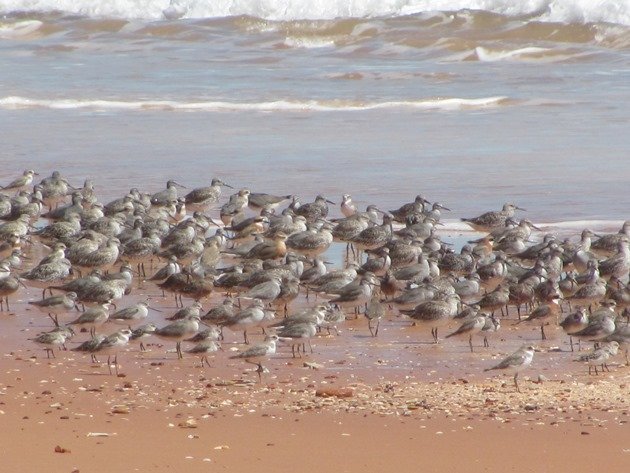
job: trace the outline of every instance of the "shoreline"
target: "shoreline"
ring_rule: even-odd
[[[420,466],[452,472],[465,467],[474,471],[530,471],[539,469],[585,471],[596,464],[618,471],[630,461],[630,444],[627,434],[630,412],[627,396],[629,375],[627,367],[614,367],[615,377],[566,382],[521,380],[522,394],[517,394],[506,376],[481,381],[423,382],[413,381],[371,382],[366,375],[358,381],[353,374],[331,375],[326,368],[317,370],[303,368],[297,363],[281,366],[274,364],[263,383],[255,383],[255,373],[247,368],[235,376],[231,367],[216,366],[217,359],[211,359],[212,368],[199,369],[190,357],[178,362],[170,357],[124,357],[121,377],[110,376],[105,365],[95,365],[78,356],[69,361],[61,352],[56,360],[4,355],[5,377],[0,389],[0,417],[4,422],[1,436],[4,463],[16,470],[28,465],[28,470],[71,471],[207,471],[209,467],[248,472],[256,464],[268,469],[297,467],[308,472],[324,468],[342,471],[397,469],[410,472]],[[353,392],[350,397],[319,397],[315,392],[322,388]]]

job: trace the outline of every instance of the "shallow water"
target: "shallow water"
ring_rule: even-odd
[[[354,2],[354,12],[346,11],[345,2],[325,1],[304,6],[297,2],[284,9],[274,2],[159,2],[27,2],[16,0],[0,4],[0,120],[3,130],[0,177],[5,181],[29,166],[45,174],[57,168],[77,183],[86,176],[97,178],[100,195],[112,199],[133,185],[155,191],[171,176],[191,187],[206,185],[213,176],[256,191],[299,194],[305,202],[320,192],[334,199],[347,192],[361,205],[373,202],[388,208],[410,200],[419,192],[454,209],[449,218],[475,215],[510,200],[527,209],[535,221],[620,220],[627,218],[626,184],[630,175],[629,101],[630,95],[630,2],[529,2],[517,8],[505,1],[483,2],[487,10],[440,11],[445,2]],[[449,8],[479,8],[480,2],[449,2]]]

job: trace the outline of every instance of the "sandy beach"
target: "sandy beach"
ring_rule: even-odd
[[[274,472],[630,472],[630,369],[630,218],[628,214],[630,66],[630,0],[538,0],[523,2],[500,0],[320,0],[316,2],[268,0],[5,0],[0,2],[0,375],[0,472]],[[183,358],[175,351],[181,334],[208,328],[191,317],[165,339],[153,336],[126,344],[129,331],[149,322],[164,330],[178,309],[175,294],[186,307],[199,299],[201,316],[224,303],[228,292],[238,303],[233,315],[213,321],[224,326],[221,350],[209,353],[206,363],[182,340]],[[306,308],[313,309],[294,335],[307,343],[297,355],[298,339],[269,340],[272,307],[277,322]],[[90,274],[91,279],[74,298],[39,311],[44,289]],[[94,317],[65,341],[67,350],[34,342],[44,332],[57,343],[71,332],[64,329],[87,309]],[[90,329],[107,340],[96,361],[76,348],[91,339]],[[175,276],[165,294],[150,276],[168,263]],[[103,322],[107,313],[95,305],[112,301],[108,314],[128,308],[137,318]],[[560,325],[568,315],[582,333],[581,347]],[[258,296],[264,299],[245,321],[236,316]],[[53,263],[37,275],[25,275],[45,257]],[[44,213],[75,202],[65,216]],[[603,345],[589,363],[578,358],[595,351],[595,339]],[[254,360],[238,356],[252,347],[260,352]],[[466,318],[466,333],[448,338]],[[338,276],[330,286],[319,278],[333,272]],[[375,252],[357,256],[349,247]],[[507,369],[492,369],[508,358]]]
[[[277,355],[264,365],[269,369],[259,384],[254,366],[227,357],[243,346],[239,334],[227,331],[223,349],[209,358],[211,367],[200,367],[198,356],[188,355],[177,361],[174,344],[151,338],[144,353],[135,345],[119,355],[120,376],[110,375],[104,360],[94,365],[86,354],[60,350],[50,360],[39,346],[19,340],[51,322],[18,301],[13,312],[1,314],[3,327],[31,320],[10,337],[3,331],[2,381],[0,385],[0,411],[3,461],[16,471],[46,469],[57,472],[88,471],[251,471],[253,466],[270,470],[297,468],[307,472],[328,469],[351,472],[392,470],[415,471],[421,466],[432,471],[533,471],[589,471],[595,466],[620,472],[630,464],[630,445],[628,436],[630,371],[620,356],[606,375],[588,376],[585,364],[574,362],[562,334],[551,331],[550,340],[541,344],[534,366],[522,373],[520,394],[516,392],[510,375],[483,373],[482,368],[491,365],[511,348],[482,349],[470,354],[465,342],[446,340],[442,346],[428,343],[428,333],[389,313],[376,339],[370,336],[364,319],[348,320],[341,328],[341,335],[323,333],[313,340],[314,353],[301,358],[292,358],[289,346],[281,346]],[[175,310],[171,298],[155,297],[152,302],[166,312]],[[502,344],[512,336],[507,319]],[[69,347],[75,346],[88,335],[79,333]]]
[[[84,360],[25,358],[16,354],[4,356],[0,409],[3,463],[13,471],[45,470],[57,472],[88,471],[235,471],[300,469],[309,473],[331,468],[337,471],[416,471],[420,467],[435,471],[567,471],[591,471],[594,466],[622,472],[630,462],[628,391],[628,375],[594,381],[586,379],[569,383],[548,382],[541,384],[525,383],[522,394],[514,393],[510,383],[454,381],[450,383],[396,382],[384,383],[362,377],[358,380],[299,367],[298,362],[286,367],[287,360],[277,360],[282,366],[272,370],[272,381],[254,385],[247,373],[237,379],[219,368],[199,369],[188,358],[182,362],[156,358],[125,360],[123,377],[108,376],[106,368],[93,366]],[[351,398],[317,397],[316,389],[351,389]]]

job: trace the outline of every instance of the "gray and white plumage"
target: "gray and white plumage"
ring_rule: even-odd
[[[168,325],[157,329],[154,333],[156,336],[165,340],[176,342],[176,351],[179,359],[184,358],[181,349],[181,342],[186,339],[196,334],[199,330],[199,316],[191,315],[183,319],[175,321]]]
[[[230,357],[232,359],[242,359],[249,363],[256,364],[257,366],[257,372],[259,376],[259,380],[262,380],[262,374],[264,371],[261,361],[276,353],[277,343],[280,338],[276,335],[271,335],[266,337],[263,342],[250,347],[243,351]]]
[[[505,358],[499,363],[492,367],[484,369],[484,371],[499,370],[506,370],[514,373],[514,381],[517,392],[521,393],[517,380],[519,372],[532,364],[535,349],[532,345],[522,347],[512,354]]]
[[[607,364],[608,359],[616,355],[620,346],[618,342],[613,340],[605,343],[591,352],[583,355],[578,358],[579,361],[588,363],[589,375],[591,374],[594,369],[595,375],[599,374],[597,366],[601,366],[602,371],[609,371]]]
[[[466,320],[454,331],[444,337],[447,338],[458,336],[468,336],[469,342],[470,351],[473,352],[472,336],[482,331],[486,323],[486,316],[481,315],[475,317],[471,319]]]
[[[483,231],[488,232],[504,226],[507,219],[513,217],[516,210],[525,210],[510,203],[505,203],[501,211],[490,211],[473,218],[462,218],[462,220],[478,231]]]
[[[135,304],[117,311],[110,315],[109,320],[115,323],[129,325],[133,325],[142,321],[147,318],[149,307],[147,302],[139,302]]]

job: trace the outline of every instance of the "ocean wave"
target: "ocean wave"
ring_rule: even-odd
[[[105,17],[153,20],[185,18],[189,19],[249,16],[277,21],[310,20],[325,20],[345,18],[394,17],[441,11],[478,10],[514,17],[528,16],[535,20],[568,23],[611,23],[630,25],[630,0],[397,0],[208,0],[4,0],[0,5],[0,14],[7,15],[22,12],[59,12],[90,17]]]
[[[40,29],[43,24],[43,22],[36,20],[27,20],[23,21],[8,24],[0,25],[0,39],[14,39],[23,38],[30,35]]]
[[[436,98],[412,101],[400,101],[366,102],[343,100],[307,100],[301,101],[283,100],[264,102],[252,102],[246,103],[214,101],[186,102],[159,100],[124,101],[93,99],[39,99],[11,96],[0,98],[0,109],[10,110],[23,109],[49,109],[68,110],[73,109],[146,111],[150,110],[161,111],[205,112],[255,111],[264,112],[292,111],[321,112],[346,112],[400,108],[451,111],[493,108],[508,104],[510,100],[504,96],[469,99],[461,98]]]

